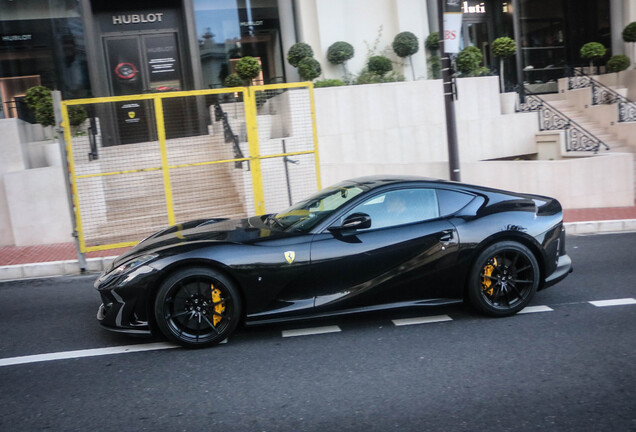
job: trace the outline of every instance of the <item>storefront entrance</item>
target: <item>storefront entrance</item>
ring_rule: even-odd
[[[113,95],[124,95],[163,91],[175,91],[184,89],[183,83],[177,37],[176,32],[168,32],[164,33],[142,34],[131,34],[123,36],[104,37],[103,42],[110,81],[110,90]]]
[[[464,46],[474,46],[480,49],[483,55],[483,60],[484,66],[490,68],[491,64],[490,42],[489,29],[489,24],[485,19],[477,21],[465,19],[462,25],[462,29],[464,38]]]

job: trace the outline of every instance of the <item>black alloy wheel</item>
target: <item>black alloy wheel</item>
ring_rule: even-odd
[[[161,286],[155,298],[154,306],[155,316],[158,326],[162,332],[168,339],[185,347],[193,348],[213,346],[227,338],[237,326],[240,317],[241,305],[240,297],[236,288],[230,279],[221,273],[208,268],[188,268],[177,272],[168,277]]]
[[[527,247],[514,241],[503,241],[490,246],[481,253],[473,266],[470,277],[468,292],[471,303],[479,310],[487,315],[499,317],[512,315],[521,310],[530,302],[538,287],[540,275],[539,267],[535,257]]]

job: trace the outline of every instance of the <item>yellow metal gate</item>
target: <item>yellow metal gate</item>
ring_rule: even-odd
[[[237,217],[281,211],[292,203],[320,188],[320,177],[314,108],[313,87],[310,82],[183,92],[173,92],[62,101],[62,115],[77,230],[81,252],[86,252],[134,245],[142,238],[168,225],[200,218]],[[90,120],[78,131],[72,131],[69,125],[70,106],[81,106],[88,112]]]

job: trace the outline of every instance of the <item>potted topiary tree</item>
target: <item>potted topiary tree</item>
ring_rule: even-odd
[[[624,41],[632,44],[633,52],[633,56],[632,58],[636,65],[636,21],[628,24],[624,29],[622,33],[622,37]]]
[[[629,68],[631,64],[629,57],[625,55],[619,54],[620,55],[615,55],[610,58],[606,64],[607,72],[613,72],[617,73]]]
[[[245,83],[241,77],[236,73],[232,73],[227,76],[224,81],[224,86],[227,87],[240,87],[245,85]]]
[[[369,72],[375,75],[379,78],[382,78],[384,75],[392,70],[392,63],[390,59],[385,56],[378,55],[376,56],[371,56],[367,63],[367,67]]]
[[[425,46],[431,53],[431,55],[436,55],[439,48],[439,33],[437,32],[433,32],[426,38],[425,42]]]
[[[590,61],[590,66],[589,71],[591,75],[593,72],[593,63],[595,59],[599,59],[604,56],[606,52],[606,48],[600,43],[596,42],[588,42],[582,46],[580,50],[580,54],[582,58]]]
[[[500,100],[502,113],[505,114],[514,113],[515,109],[517,95],[516,92],[510,92],[506,93],[504,75],[505,77],[504,60],[513,56],[516,54],[516,44],[514,40],[508,37],[501,37],[494,40],[491,47],[493,55],[500,59],[500,66],[499,70],[500,80]]]
[[[302,59],[309,57],[309,58],[313,57],[313,50],[307,43],[299,42],[291,46],[287,55],[287,60],[293,67],[297,67]]]
[[[441,58],[437,55],[437,51],[439,48],[439,32],[433,32],[426,38],[425,43],[425,48],[429,50],[430,55],[427,59],[428,69],[429,69],[428,78],[431,79],[441,79]]]
[[[249,56],[245,56],[240,59],[237,63],[235,69],[237,74],[247,85],[251,85],[253,80],[258,77],[261,71],[261,67],[260,63],[256,58]]]
[[[505,92],[504,76],[504,60],[513,56],[516,54],[516,44],[514,40],[508,37],[501,37],[494,40],[492,44],[492,52],[494,56],[500,58],[500,67],[499,71],[500,79],[500,90],[502,93]]]
[[[27,90],[25,98],[28,107],[34,111],[36,120],[39,124],[45,127],[54,125],[55,121],[51,90],[43,86],[35,86]],[[82,124],[87,118],[86,110],[82,106],[76,105],[68,106],[68,114],[70,126],[76,128]],[[76,133],[74,128],[71,132]]]
[[[241,80],[249,86],[252,85],[254,79],[259,77],[262,69],[260,63],[256,58],[249,56],[245,56],[238,61],[235,68],[237,74],[240,80]],[[271,135],[271,115],[260,113],[257,117],[258,131],[259,139],[264,140],[269,140]],[[267,101],[267,94],[263,91],[256,91],[254,93],[257,110],[260,111]],[[232,82],[237,82],[233,77]],[[231,73],[228,78],[232,75]]]
[[[43,86],[35,86],[28,89],[25,96],[25,101],[30,109],[34,111],[36,121],[44,128],[55,125],[55,118],[51,90]],[[72,135],[76,135],[78,127],[83,124],[87,117],[86,111],[82,106],[76,105],[72,105],[68,107],[68,116]],[[61,165],[61,154],[59,148],[59,144],[55,142],[44,145],[44,156],[49,166],[57,165]]]
[[[408,57],[411,65],[413,80],[415,80],[415,75],[414,68],[412,60],[412,55],[418,52],[419,48],[419,42],[417,37],[411,32],[406,31],[398,34],[395,37],[392,44],[393,50],[399,58],[404,58]]]
[[[327,55],[327,60],[331,63],[335,65],[343,64],[344,73],[344,81],[348,82],[350,81],[349,76],[346,65],[346,62],[354,56],[355,51],[352,45],[343,41],[339,41],[334,43],[328,48]]]
[[[483,55],[480,49],[473,46],[468,46],[461,51],[457,56],[456,61],[456,66],[460,76],[465,76],[469,77],[473,76],[477,76],[481,74]]]
[[[301,60],[298,64],[298,71],[301,78],[308,81],[312,81],[316,78],[321,75],[321,67],[319,62],[312,57],[306,57]]]

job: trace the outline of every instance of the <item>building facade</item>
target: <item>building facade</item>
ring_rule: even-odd
[[[423,46],[409,61],[399,59],[389,50],[393,37],[401,31],[411,31],[422,40],[438,28],[437,0],[159,0],[155,1],[59,0],[0,0],[0,91],[2,100],[1,117],[17,117],[24,111],[23,96],[28,88],[38,84],[61,90],[65,99],[176,90],[190,90],[220,87],[240,57],[249,55],[260,59],[263,71],[257,81],[265,83],[297,81],[298,73],[285,60],[287,50],[298,40],[309,43],[322,66],[324,78],[342,78],[342,66],[330,65],[326,57],[327,48],[336,41],[346,41],[354,46],[356,54],[346,65],[352,77],[364,70],[367,57],[372,54],[389,54],[400,69],[412,61],[414,74],[404,70],[405,79],[421,79],[427,76],[427,54]],[[463,0],[462,46],[472,45],[482,49],[486,66],[496,71],[499,62],[491,55],[490,46],[495,37],[506,36],[516,39],[520,49],[516,59],[511,59],[506,78],[511,85],[520,83],[537,84],[552,82],[564,74],[564,66],[585,64],[578,54],[581,45],[592,40],[608,46],[608,54],[635,54],[622,40],[620,34],[625,25],[636,19],[636,0]]]

